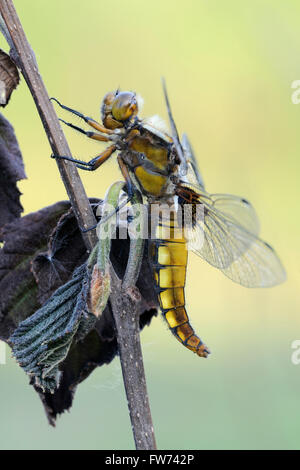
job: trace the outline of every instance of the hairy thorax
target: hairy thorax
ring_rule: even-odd
[[[178,170],[178,157],[171,140],[163,139],[154,135],[146,130],[142,131],[135,129],[128,135],[126,149],[121,152],[122,158],[128,166],[133,174],[143,194],[147,196],[150,200],[155,199],[168,200],[174,196],[175,192],[175,187],[174,183],[176,179]]]

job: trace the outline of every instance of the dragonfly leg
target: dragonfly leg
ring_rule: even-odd
[[[115,207],[115,209],[101,220],[98,224],[99,225],[103,224],[103,223],[107,222],[107,220],[117,213],[130,202],[131,202],[134,197],[136,197],[136,193],[138,192],[135,187],[135,186],[131,180],[130,177],[127,167],[118,155],[118,160],[121,170],[122,173],[124,177],[126,185],[126,191],[128,196],[122,203]],[[91,229],[87,229],[87,231],[92,229],[94,228],[89,228]]]
[[[135,187],[130,177],[130,175],[127,167],[120,156],[118,156],[118,162],[123,176],[125,180],[126,185],[126,189],[128,197],[118,206],[109,214],[103,219],[98,223],[100,224],[105,223],[108,219],[118,212],[130,202],[134,198],[136,191]]]
[[[85,135],[89,138],[100,141],[104,142],[108,142],[110,139],[108,136],[102,135],[98,133],[90,131],[86,131],[83,129],[71,123],[67,122],[62,119],[60,119],[58,120],[64,123],[64,124],[81,133]]]
[[[136,197],[136,192],[135,187],[132,182],[131,180],[127,181],[126,182],[126,189],[128,197],[120,204],[116,206],[114,210],[103,218],[98,224],[93,226],[86,229],[80,227],[80,230],[84,233],[85,233],[94,229],[99,225],[100,225],[106,222],[114,215],[117,213],[130,202],[131,202],[134,197]]]
[[[91,118],[87,116],[86,116],[80,112],[66,106],[62,104],[55,98],[49,98],[54,101],[63,109],[77,116],[82,119],[89,125],[95,129],[105,134],[111,134],[115,132],[109,129],[108,129],[96,121]]]
[[[125,180],[127,188],[127,193],[129,198],[131,199],[134,193],[134,186],[131,179],[128,169],[127,165],[125,164],[120,155],[118,155],[118,161],[121,172]]]
[[[102,224],[107,222],[110,218],[116,214],[132,200],[133,196],[133,193],[132,195],[128,196],[125,201],[124,201],[119,205],[110,213],[107,215],[102,219],[100,221],[97,225],[102,225]],[[96,227],[92,227],[81,231],[86,232],[95,228]]]
[[[98,227],[97,226],[107,222],[110,218],[116,214],[132,200],[135,194],[134,187],[132,183],[130,182],[129,186],[127,182],[126,187],[126,188],[128,196],[122,203],[115,207],[115,209],[99,221],[96,225],[89,227],[85,229],[85,228],[80,227],[80,230],[84,233],[85,233],[94,229]]]
[[[77,167],[84,170],[89,171],[94,171],[100,167],[116,150],[117,149],[115,145],[108,146],[105,150],[95,157],[88,162],[72,158],[72,157],[57,155],[51,155],[52,158],[70,161],[76,164]]]

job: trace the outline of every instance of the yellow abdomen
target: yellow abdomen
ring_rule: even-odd
[[[207,347],[195,333],[189,322],[188,316],[185,307],[185,297],[184,290],[186,275],[187,257],[188,253],[185,239],[182,233],[182,229],[178,225],[176,215],[171,216],[166,218],[164,214],[159,214],[158,223],[156,229],[156,237],[150,241],[150,256],[153,269],[153,273],[160,306],[163,315],[170,329],[177,339],[186,347],[202,357],[207,357],[209,351]]]

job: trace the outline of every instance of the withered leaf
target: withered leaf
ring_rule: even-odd
[[[79,342],[74,341],[64,362],[60,364],[59,369],[61,372],[59,388],[52,394],[49,392],[42,393],[38,387],[35,387],[44,405],[47,416],[50,424],[55,425],[57,415],[60,414],[71,407],[74,395],[77,385],[87,378],[95,368],[111,362],[118,352],[118,349],[113,316],[111,309],[110,300],[101,315],[97,320],[93,330]],[[137,285],[142,297],[142,301],[140,305],[140,328],[142,329],[151,322],[152,318],[157,315],[157,297],[154,291],[151,269],[149,265],[147,256],[148,246],[146,242],[144,255],[140,273],[137,283]],[[119,277],[122,278],[124,274],[127,262],[129,251],[129,240],[119,240],[117,239],[112,241],[111,260],[115,270]]]
[[[0,228],[5,224],[19,217],[23,209],[20,203],[20,197],[21,193],[17,187],[17,181],[26,178],[22,157],[14,131],[12,126],[4,116],[0,114]]]
[[[4,246],[0,252],[0,289],[5,295],[0,298],[0,338],[7,340],[21,321],[31,316],[51,295],[55,289],[69,280],[74,269],[82,264],[87,258],[85,247],[73,213],[69,210],[70,206],[68,202],[60,202],[50,207],[16,220],[3,228],[0,232],[5,242]],[[117,344],[110,301],[92,329],[80,342],[74,341],[64,361],[59,364],[60,384],[53,394],[43,391],[32,382],[44,405],[49,422],[54,426],[57,415],[70,408],[77,385],[82,381],[98,366],[109,363],[117,353]],[[145,246],[145,254],[137,286],[142,296],[140,311],[140,328],[148,324],[156,313],[157,301],[153,287],[151,270],[147,260],[147,246]],[[112,240],[111,260],[118,275],[123,277],[126,265],[129,251],[129,240]]]
[[[38,285],[38,297],[41,304],[45,302],[56,289],[68,281],[75,268],[83,264],[87,257],[86,248],[83,242],[82,237],[75,218],[71,209],[64,213],[58,222],[56,227],[50,235],[46,251],[41,252],[36,255],[32,262],[32,271]]]
[[[9,55],[5,53],[1,48],[0,51],[0,106],[5,107],[8,103],[11,95],[13,91],[17,86],[20,79],[18,70],[14,62]]]
[[[4,245],[0,251],[0,339],[6,341],[21,321],[33,314],[41,305],[39,298],[39,286],[31,270],[31,264],[37,253],[46,251],[49,237],[62,215],[68,211],[70,207],[70,202],[63,201],[53,205],[14,221],[0,228],[0,238],[4,241]]]
[[[82,333],[80,329],[82,322],[89,325],[83,325],[83,337],[93,327],[97,318],[86,311],[86,306],[89,289],[90,273],[85,263],[84,264],[76,269],[71,279],[57,290],[40,309],[21,323],[10,338],[8,342],[12,345],[14,356],[23,370],[34,378],[34,384],[43,391],[55,392],[59,385],[61,374],[59,370],[59,365],[67,356],[74,338]]]

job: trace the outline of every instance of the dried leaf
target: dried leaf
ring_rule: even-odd
[[[25,216],[6,225],[0,230],[0,238],[4,241],[4,245],[0,251],[0,339],[6,341],[21,321],[34,313],[41,305],[39,298],[39,287],[31,270],[31,263],[37,253],[46,251],[49,237],[61,216],[70,208],[69,202],[63,201],[39,211]]]
[[[17,86],[20,79],[18,70],[14,62],[9,55],[5,53],[1,48],[0,51],[0,106],[5,107],[8,103],[11,95],[13,91]]]
[[[13,332],[21,321],[30,316],[41,307],[41,301],[46,301],[55,289],[69,280],[73,270],[85,261],[87,256],[81,234],[68,202],[61,202],[10,223],[0,230],[0,235],[5,242],[0,252],[0,289],[4,294],[0,300],[0,338],[6,340]],[[86,335],[87,330],[83,325],[77,330],[82,339],[77,342],[73,341],[65,360],[59,364],[60,378],[59,386],[54,393],[42,392],[40,388],[35,387],[44,405],[49,422],[54,426],[57,415],[70,408],[77,385],[84,380],[96,367],[110,363],[117,353],[117,344],[114,327],[114,323],[109,300],[106,308],[98,319],[93,330]],[[153,289],[152,274],[147,259],[147,244],[137,286],[143,296],[140,311],[140,328],[146,326],[157,313],[157,298]],[[129,240],[112,240],[111,260],[115,270],[120,277],[124,275],[129,249]]]
[[[0,228],[5,224],[19,217],[23,209],[20,203],[20,196],[21,194],[16,184],[19,180],[26,178],[22,157],[12,125],[0,113]]]
[[[50,297],[55,290],[69,280],[75,268],[83,264],[87,258],[86,248],[83,242],[82,237],[75,218],[71,209],[62,215],[55,228],[49,237],[48,245],[46,250],[36,255],[32,262],[32,271],[39,288],[38,296],[39,300],[42,304]]]
[[[96,317],[85,310],[90,281],[90,273],[85,264],[75,270],[71,280],[59,288],[43,306],[31,316],[21,323],[10,338],[9,342],[12,346],[14,356],[23,370],[34,378],[34,384],[43,391],[48,391],[52,393],[58,388],[61,374],[59,370],[59,365],[67,356],[73,340],[76,335],[85,336],[94,325],[96,321]],[[83,323],[88,323],[88,325],[81,325]],[[83,331],[79,331],[81,326]]]

